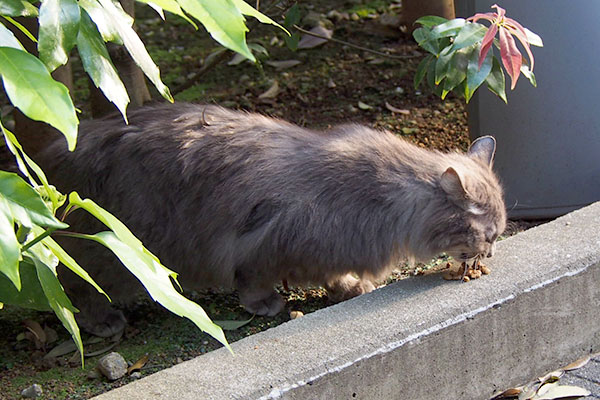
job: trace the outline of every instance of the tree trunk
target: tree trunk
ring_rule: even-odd
[[[429,15],[434,15],[443,17],[449,19],[455,18],[454,0],[403,0],[403,15],[402,20],[410,32],[419,27],[414,25],[414,23],[418,18]]]

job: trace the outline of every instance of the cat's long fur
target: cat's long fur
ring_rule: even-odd
[[[77,190],[82,196],[90,197],[123,220],[166,265],[178,272],[184,286],[238,288],[242,302],[251,311],[272,315],[283,307],[272,286],[283,279],[296,283],[316,283],[354,295],[373,289],[369,281],[389,272],[403,258],[426,260],[446,250],[463,258],[489,254],[494,239],[504,228],[505,213],[501,189],[490,167],[495,145],[491,138],[472,148],[469,155],[424,150],[391,134],[355,125],[341,126],[326,132],[313,131],[268,117],[209,106],[177,103],[139,109],[129,113],[129,127],[119,117],[83,123],[76,152],[68,152],[63,140],[56,141],[39,157],[61,191]],[[110,261],[78,243],[69,247],[114,298],[132,293],[128,283],[115,284]],[[81,229],[98,229],[76,218],[68,221]],[[348,276],[350,272],[366,280],[360,282]]]

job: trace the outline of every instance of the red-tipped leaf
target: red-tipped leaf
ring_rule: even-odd
[[[533,55],[531,51],[529,42],[527,38],[527,34],[524,28],[516,21],[509,18],[505,18],[506,26],[511,34],[517,37],[525,49],[528,55],[530,62],[530,70],[533,71],[534,64],[534,60]]]
[[[500,28],[500,51],[503,64],[508,74],[511,78],[511,90],[513,90],[516,85],[519,76],[522,63],[522,56],[516,45],[514,39],[508,30],[504,28]]]
[[[505,9],[504,9],[496,4],[495,4],[490,7],[492,8],[496,8],[497,12],[497,18],[498,20],[502,20],[504,17],[506,13]]]
[[[479,64],[478,68],[480,69],[485,59],[487,54],[491,47],[493,43],[494,38],[498,30],[498,26],[496,24],[492,24],[488,29],[482,41],[479,57]]]
[[[480,19],[484,19],[493,22],[497,15],[494,13],[476,13],[476,14],[466,19],[468,21],[475,22],[479,20]]]

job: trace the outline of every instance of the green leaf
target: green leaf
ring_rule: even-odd
[[[119,33],[110,17],[97,0],[79,0],[80,7],[84,9],[95,24],[104,41],[109,42],[113,42],[119,44],[123,44]],[[127,26],[133,26],[133,19],[127,14],[123,12],[123,19],[127,19]],[[119,22],[124,24],[124,21]]]
[[[113,27],[120,37],[124,45],[133,59],[164,98],[173,103],[173,99],[167,86],[160,80],[160,71],[151,58],[144,45],[137,34],[131,26],[131,17],[123,11],[123,9],[111,0],[98,0],[102,7],[105,13],[105,17],[109,20]],[[93,15],[89,16],[96,22]]]
[[[532,45],[535,46],[539,47],[543,47],[543,42],[540,36],[539,36],[533,32],[526,28],[523,28],[526,34],[527,41]]]
[[[7,28],[0,22],[0,47],[11,47],[17,49],[24,50],[23,46],[9,29]]]
[[[77,38],[77,47],[84,68],[96,86],[100,88],[108,100],[115,104],[127,122],[126,109],[130,100],[127,91],[114,66],[101,36],[86,11],[82,10],[79,32]]]
[[[153,8],[158,7],[163,10],[167,11],[180,17],[184,19],[192,25],[195,29],[199,29],[198,28],[197,24],[186,15],[183,11],[178,3],[174,0],[136,0],[139,2],[147,4]],[[161,18],[164,19],[164,15],[161,15]]]
[[[61,263],[95,288],[100,293],[106,296],[109,301],[111,301],[109,296],[73,258],[55,241],[51,237],[47,237],[42,240],[42,242],[58,259]],[[34,229],[35,234],[40,234],[40,229],[38,228]]]
[[[162,265],[157,257],[145,248],[142,244],[121,221],[89,199],[81,199],[75,191],[69,195],[69,200],[72,205],[83,208],[110,228],[114,232],[103,232],[96,235],[85,235],[85,237],[103,244],[116,254],[124,265],[140,280],[153,299],[174,313],[192,320],[198,327],[218,340],[231,350],[220,327],[212,323],[202,308],[184,297],[176,291],[169,278],[176,279],[177,274]]]
[[[50,311],[52,310],[41,286],[33,262],[28,256],[19,264],[19,272],[21,283],[21,291],[17,290],[12,282],[4,275],[0,273],[0,302],[39,311]]]
[[[434,39],[445,37],[454,36],[462,29],[466,22],[465,19],[459,18],[455,18],[457,19],[450,20],[442,24],[435,26],[431,31],[431,35]]]
[[[420,47],[432,54],[437,55],[439,52],[439,45],[438,40],[431,37],[431,31],[427,28],[419,28],[413,31],[413,37]]]
[[[32,42],[37,43],[37,39],[27,28],[17,21],[11,17],[7,16],[3,16],[5,20],[9,22],[23,33],[26,37],[32,41]]]
[[[488,87],[493,93],[497,95],[507,104],[507,100],[505,90],[505,77],[501,67],[500,63],[496,57],[493,57],[492,67],[491,72],[487,77],[485,81]]]
[[[454,53],[450,62],[447,75],[443,85],[443,90],[441,98],[444,99],[448,92],[452,91],[455,88],[462,82],[465,80],[467,72],[468,58],[468,53],[467,49],[463,49]]]
[[[490,73],[492,68],[493,51],[490,48],[480,68],[479,67],[479,55],[481,44],[474,47],[469,56],[467,71],[467,87],[465,93],[465,98],[467,103],[469,102],[473,94],[486,79]]]
[[[83,344],[81,339],[80,332],[73,313],[78,311],[71,303],[57,277],[56,268],[58,264],[58,260],[48,249],[43,246],[38,244],[29,250],[28,253],[33,260],[40,284],[50,306],[62,323],[64,327],[68,330],[77,346],[81,355],[81,360],[82,366],[84,361],[83,354]]]
[[[296,3],[291,7],[289,8],[285,15],[284,21],[284,25],[286,28],[291,30],[292,27],[300,22],[301,18],[300,10],[298,4]]]
[[[245,25],[243,15],[231,0],[222,0],[218,1],[210,0],[178,0],[178,2],[186,12],[201,22],[212,37],[223,46],[228,48],[241,54],[245,57],[254,62],[256,61],[246,43],[246,33],[248,30]]]
[[[141,249],[137,247],[129,245],[117,237],[114,232],[101,232],[94,235],[84,235],[89,239],[102,244],[111,250],[121,261],[140,281],[153,299],[175,314],[189,319],[201,329],[209,334],[219,341],[231,351],[221,328],[212,322],[200,306],[184,297],[174,288],[169,278],[173,276],[173,272],[161,265],[145,248]]]
[[[57,228],[66,228],[69,226],[56,219],[37,191],[35,190],[16,174],[3,171],[0,171],[0,194],[6,201],[11,210],[11,214],[16,221],[23,225],[30,227],[34,224],[46,227]]]
[[[300,35],[296,32],[295,32],[290,36],[284,36],[284,40],[286,44],[287,47],[292,51],[296,51],[298,48],[298,44],[300,39]]]
[[[0,271],[11,280],[17,290],[21,290],[21,280],[19,274],[19,261],[21,257],[20,246],[15,234],[14,220],[8,203],[0,196]]]
[[[0,128],[4,136],[8,148],[15,157],[20,170],[29,180],[32,186],[37,186],[37,183],[29,171],[28,167],[32,169],[42,184],[45,190],[45,194],[50,200],[52,204],[52,208],[53,212],[64,203],[64,196],[57,191],[54,187],[49,184],[45,175],[41,168],[24,152],[22,147],[12,132],[8,131],[0,122]]]
[[[232,0],[234,4],[243,15],[251,16],[255,18],[260,22],[264,24],[271,24],[276,26],[285,31],[290,36],[290,32],[282,26],[270,18],[251,6],[243,0]]]
[[[435,58],[433,55],[429,55],[423,59],[419,64],[416,71],[414,78],[414,85],[415,89],[417,89],[421,83],[427,72],[429,65]]]
[[[450,47],[446,47],[440,54],[435,64],[435,84],[438,85],[445,78],[449,68],[450,62],[454,54],[450,51]]]
[[[448,20],[448,19],[438,16],[428,15],[430,16],[425,16],[418,19],[413,23],[415,24],[419,24],[425,27],[431,28],[432,27],[443,24],[449,21]]]
[[[73,104],[66,87],[62,84],[54,80],[42,62],[32,55],[24,51],[12,48],[2,47],[0,51],[0,71],[6,92],[11,102],[27,116],[32,119],[46,122],[60,131],[65,135],[70,150],[75,149],[77,130],[78,121]]]
[[[40,6],[39,15],[39,28],[38,45],[39,57],[44,63],[50,71],[54,71],[58,66],[66,64],[68,60],[68,54],[74,46],[79,28],[80,10],[76,0],[44,0]]]
[[[224,330],[236,330],[246,325],[252,321],[254,317],[254,315],[250,318],[251,319],[238,321],[239,320],[214,320],[213,322]]]
[[[459,32],[454,41],[452,47],[452,51],[456,51],[463,48],[471,46],[474,44],[482,41],[488,28],[483,25],[477,23],[473,23],[467,22]]]
[[[23,0],[2,0],[0,3],[0,15],[12,17],[25,16],[37,16],[38,12],[37,8],[27,1]]]
[[[520,70],[523,75],[529,80],[532,85],[532,86],[537,87],[537,84],[536,79],[534,73],[530,70],[528,65],[523,64]]]

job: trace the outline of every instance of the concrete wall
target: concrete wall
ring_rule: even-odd
[[[234,343],[235,357],[222,349],[183,363],[102,395],[98,399],[351,399],[487,399],[496,391],[519,384],[588,353],[600,351],[600,202],[498,243],[497,255],[485,263],[492,269],[492,274],[467,283],[444,281],[439,274],[408,279],[340,304],[316,312]]]

